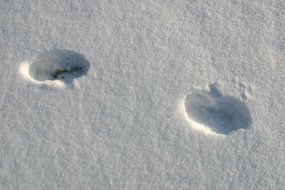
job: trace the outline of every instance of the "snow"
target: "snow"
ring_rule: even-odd
[[[35,1],[1,0],[0,5],[0,95],[0,189],[182,189],[283,189],[285,185],[285,145],[284,119],[285,43],[285,3],[281,1],[202,0],[152,1],[119,0],[115,1],[92,0],[74,1],[47,0]],[[239,129],[216,135],[205,134],[201,128],[213,132],[212,124],[205,121],[205,111],[201,99],[205,96],[217,103],[224,102],[226,97],[234,98],[233,108],[226,103],[222,110],[230,110],[239,117],[249,117],[252,122],[235,121],[239,123]],[[64,66],[55,69],[68,74],[69,81],[60,77],[50,77],[54,71],[41,61],[34,63],[35,58],[49,57],[47,62],[51,67],[61,65],[65,59],[62,53],[50,53],[50,50],[71,51],[73,55],[81,56],[91,65],[84,67],[87,72],[69,76],[72,70]],[[202,110],[193,112],[191,92],[203,93],[193,101]],[[224,116],[220,111],[217,118],[210,114],[211,120],[217,125]],[[212,85],[218,90],[213,93],[204,87]],[[34,67],[43,69],[35,75],[30,69]],[[240,113],[241,107],[248,109],[248,114]],[[185,107],[185,100],[190,97],[190,105]],[[57,54],[61,59],[54,59]],[[82,65],[80,59],[76,64]]]

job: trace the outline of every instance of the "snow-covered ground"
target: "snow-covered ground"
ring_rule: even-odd
[[[285,185],[285,109],[285,2],[281,0],[244,1],[240,0],[155,0],[81,0],[0,0],[0,190],[19,189],[84,189],[219,189],[266,189],[284,189]]]

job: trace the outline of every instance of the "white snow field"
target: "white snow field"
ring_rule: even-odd
[[[110,0],[0,0],[0,190],[46,190],[137,189],[210,190],[283,190],[285,186],[285,53],[285,1],[277,0]]]

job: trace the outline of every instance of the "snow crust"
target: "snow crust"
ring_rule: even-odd
[[[275,1],[267,0],[260,1],[224,0],[211,1],[179,0],[175,1],[119,0],[115,1],[93,0],[74,1],[48,0],[35,1],[1,0],[0,5],[0,160],[0,189],[6,190],[15,189],[87,189],[235,189],[285,189],[285,134],[284,130],[285,84],[285,2],[280,0]],[[56,69],[60,74],[72,74],[70,83],[63,79],[41,61],[31,67],[34,56],[41,52],[39,59],[47,57],[47,65],[62,65],[53,58],[59,56],[61,61],[66,59],[57,52],[50,54],[46,52],[54,49],[67,50],[81,54],[91,64],[85,75],[81,73],[73,75],[74,70],[63,66]],[[225,108],[215,107],[230,113],[238,118],[232,124],[240,129],[218,133],[208,126],[222,122],[210,113],[212,123],[203,117],[206,112],[201,105],[207,101],[222,102]],[[218,90],[212,94],[210,89],[203,88],[210,84],[214,84]],[[225,101],[224,97],[233,97],[235,104],[230,100]],[[223,121],[227,126],[232,123],[227,119]],[[222,112],[216,112],[219,118],[223,118]],[[44,74],[29,69],[40,69]],[[190,104],[185,107],[185,99]],[[244,106],[247,114],[242,111]]]

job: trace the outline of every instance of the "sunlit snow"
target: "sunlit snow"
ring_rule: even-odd
[[[285,86],[285,1],[201,0],[154,1],[122,0],[111,1],[97,0],[73,0],[69,1],[55,0],[0,0],[0,190],[67,189],[73,190],[110,189],[160,189],[164,190],[197,189],[283,190],[285,186],[285,134],[284,130]]]

